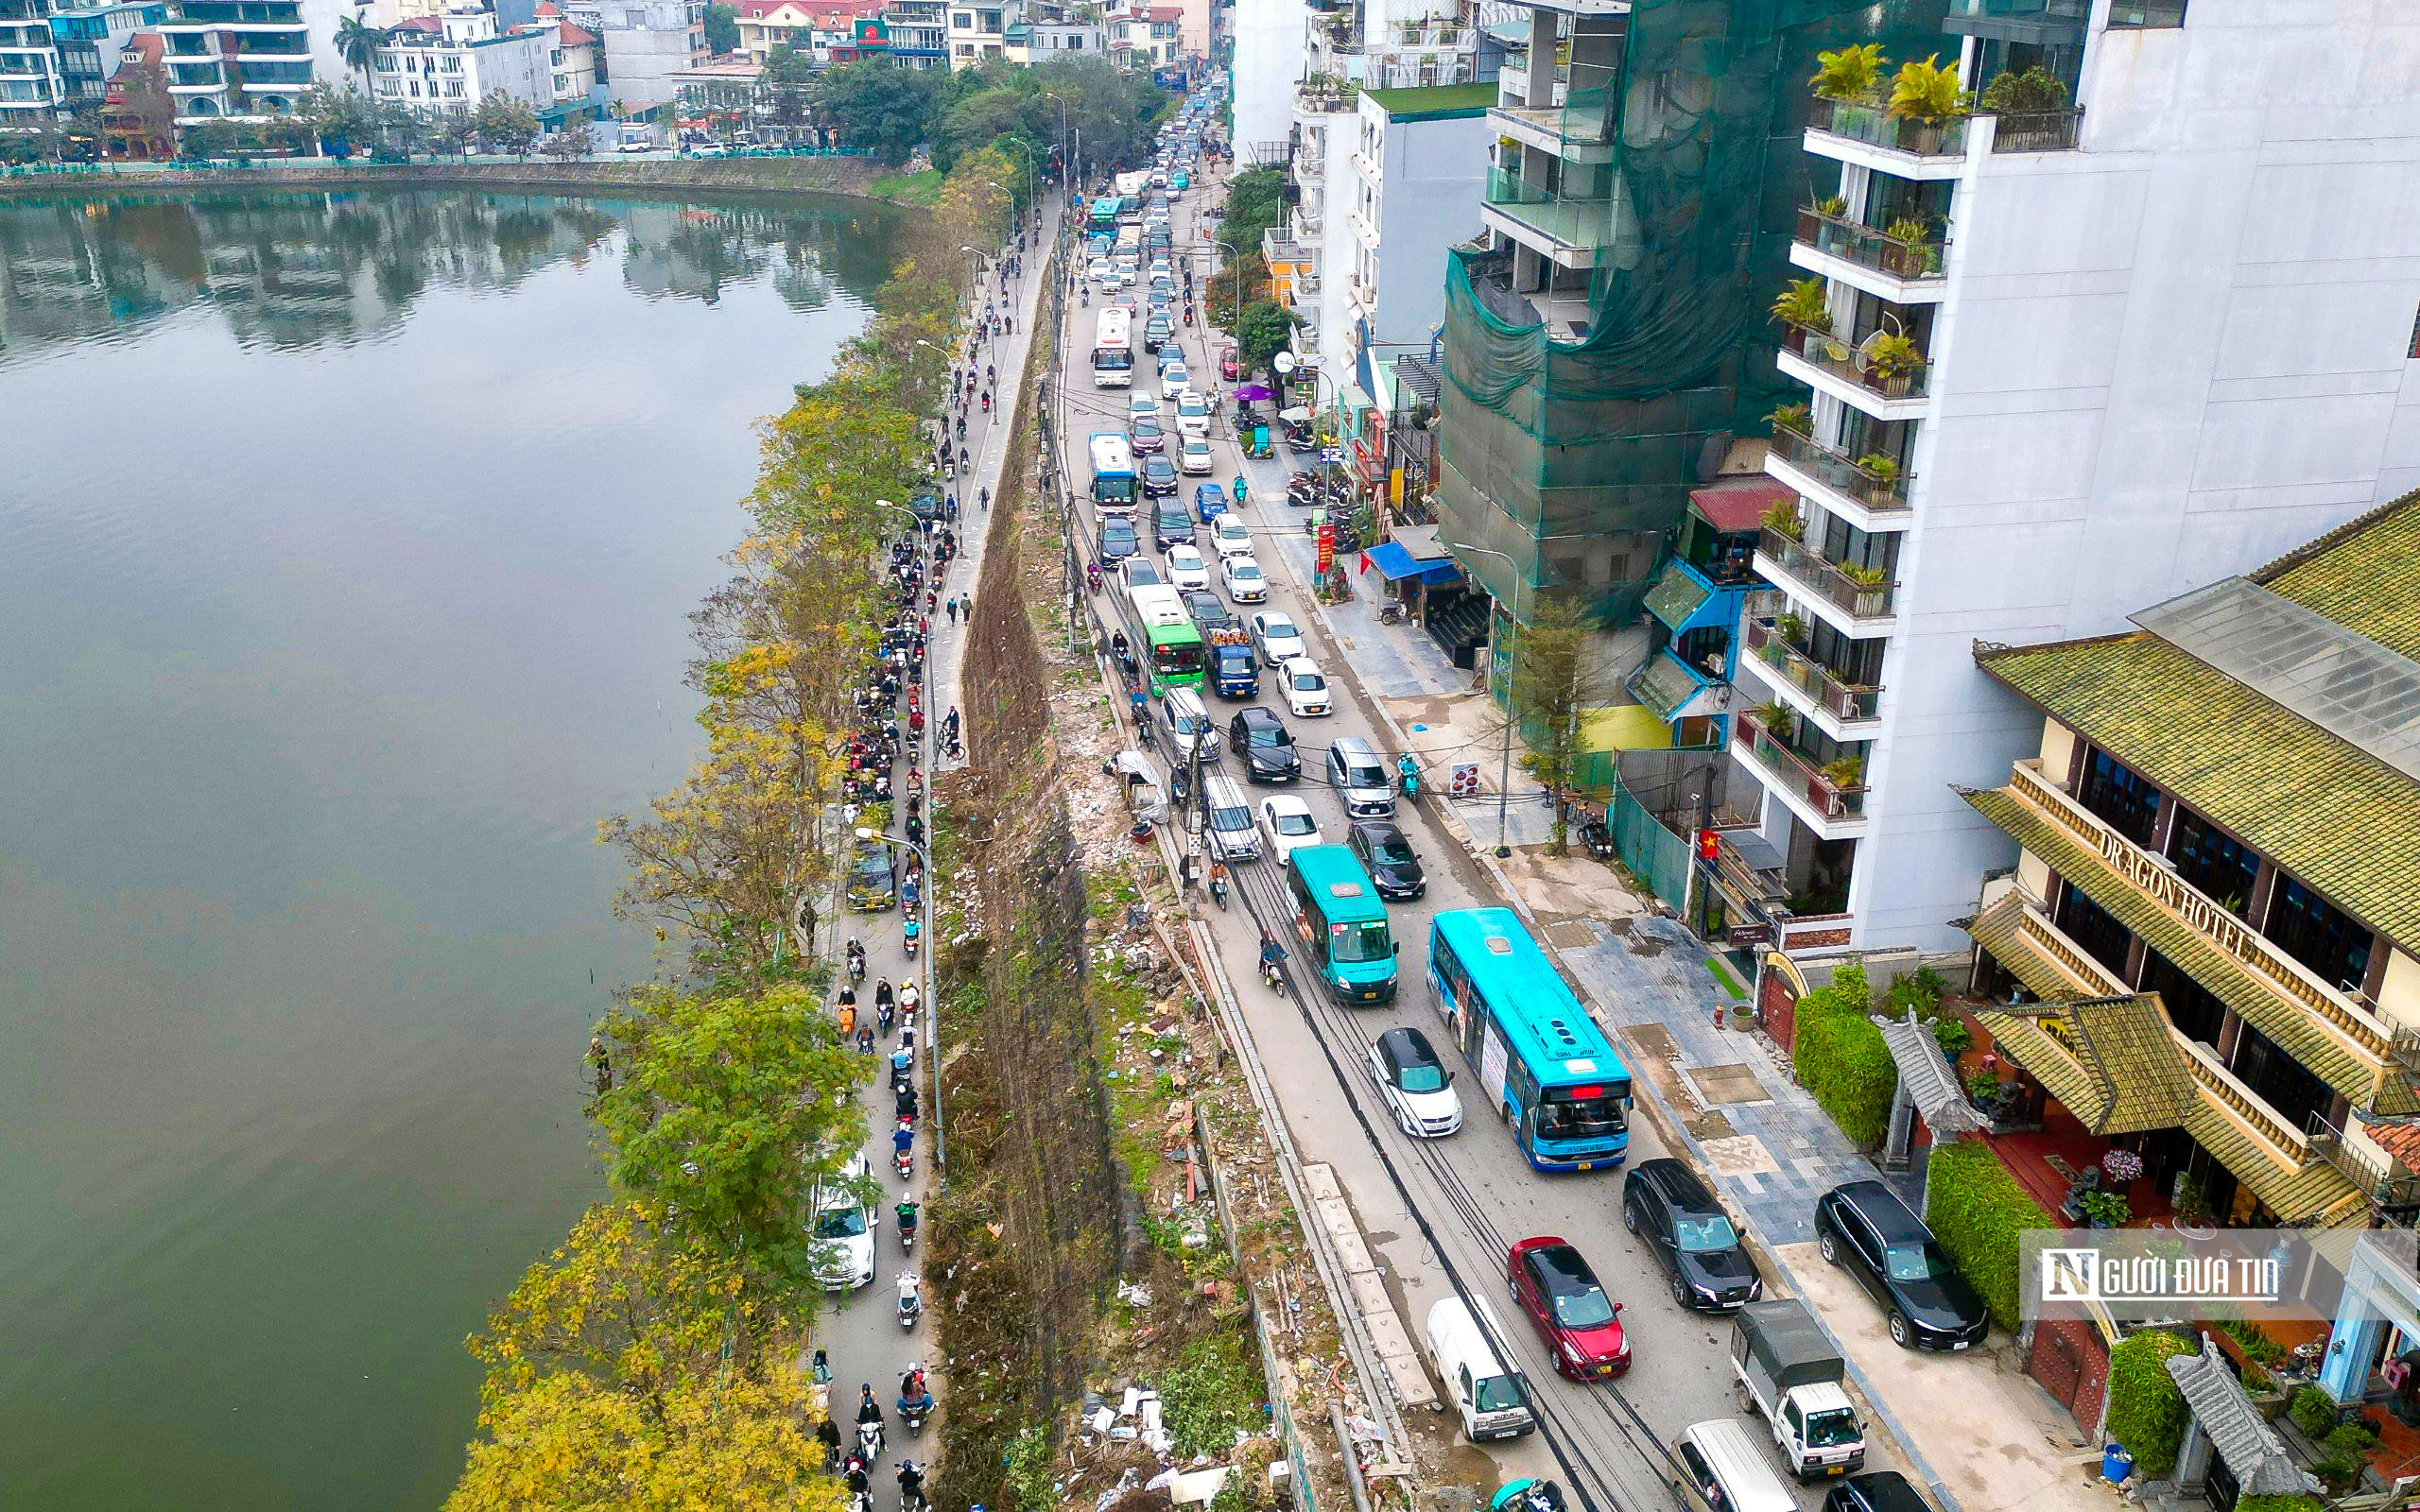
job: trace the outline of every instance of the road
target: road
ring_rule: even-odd
[[[826,1351],[833,1375],[832,1406],[845,1433],[854,1418],[859,1384],[871,1384],[890,1419],[888,1452],[873,1480],[877,1507],[896,1505],[895,1466],[903,1454],[930,1469],[946,1421],[948,1384],[943,1364],[932,1355],[929,1323],[904,1330],[897,1321],[897,1279],[921,1262],[923,1252],[901,1250],[893,1207],[909,1194],[921,1203],[928,1196],[932,1163],[930,1057],[919,1070],[925,1105],[912,1180],[901,1182],[892,1164],[892,1098],[887,1074],[877,1075],[859,1099],[866,1127],[865,1154],[886,1194],[876,1238],[876,1280],[867,1287],[836,1297],[816,1327],[816,1345]],[[990,414],[971,406],[966,441],[972,467],[954,486],[961,501],[961,551],[937,588],[943,597],[972,591],[980,574],[988,519],[976,503],[982,488],[997,496],[1010,439],[1006,418],[1014,410],[1014,393],[1000,390]],[[896,910],[879,914],[843,914],[834,925],[841,939],[856,937],[867,946],[868,971],[858,1003],[871,1006],[875,983],[887,979],[896,988],[914,980],[929,1001],[924,954],[910,962],[902,943],[906,914]],[[1011,282],[1015,331],[984,340],[977,361],[995,367],[1010,383],[1024,370],[1041,275],[1041,256],[1029,255],[1027,274]],[[934,615],[928,658],[935,711],[942,715],[959,704],[965,621]],[[941,1407],[918,1439],[908,1436],[893,1412],[902,1375],[918,1363],[927,1367]],[[986,292],[977,299],[999,297],[995,273],[986,270]],[[1045,206],[1045,237],[1056,227],[1056,208]],[[895,1034],[878,1046],[884,1057],[898,1046]],[[937,769],[928,750],[924,769]]]
[[[1559,1481],[1586,1512],[1647,1512],[1672,1504],[1659,1448],[1688,1424],[1735,1412],[1725,1350],[1731,1325],[1681,1311],[1669,1298],[1653,1261],[1620,1227],[1618,1173],[1549,1176],[1533,1171],[1497,1121],[1478,1118],[1447,1141],[1413,1141],[1391,1123],[1364,1069],[1363,1051],[1381,1031],[1398,1025],[1436,1026],[1423,980],[1427,920],[1439,910],[1506,904],[1483,872],[1438,819],[1432,794],[1398,816],[1430,878],[1424,901],[1389,906],[1407,984],[1393,1005],[1374,1009],[1338,1008],[1315,988],[1280,995],[1259,985],[1257,918],[1276,926],[1290,916],[1273,860],[1236,866],[1241,906],[1206,911],[1231,978],[1242,986],[1246,1022],[1304,1160],[1332,1164],[1352,1199],[1368,1241],[1391,1273],[1405,1323],[1416,1334],[1430,1304],[1455,1292],[1490,1298],[1535,1390],[1544,1432],[1483,1451],[1484,1471],[1462,1445],[1445,1462],[1483,1490],[1498,1476],[1544,1475]],[[1304,630],[1338,697],[1332,717],[1295,719],[1265,673],[1258,700],[1284,717],[1301,747],[1305,780],[1291,790],[1310,803],[1330,841],[1344,835],[1343,808],[1318,780],[1330,740],[1355,734],[1392,756],[1392,739],[1347,657],[1326,639],[1284,538],[1302,539],[1304,514],[1257,483],[1240,517],[1269,546],[1256,554],[1272,585],[1268,606],[1238,606],[1242,617],[1263,607],[1286,610]],[[1635,1364],[1619,1383],[1576,1384],[1556,1376],[1547,1348],[1505,1298],[1505,1255],[1513,1240],[1556,1233],[1581,1248],[1623,1310]],[[1084,436],[1124,428],[1128,389],[1093,387],[1089,365],[1092,310],[1073,303],[1062,339],[1062,424],[1087,557],[1095,541]],[[1177,199],[1171,238],[1203,282],[1217,260],[1201,217],[1224,182],[1219,177]],[[1235,477],[1245,465],[1224,415],[1212,429],[1218,481]],[[1210,332],[1178,328],[1190,371],[1216,376]],[[1643,1113],[1631,1121],[1631,1160],[1668,1153]],[[1096,617],[1114,626],[1111,585],[1093,600]],[[1153,363],[1137,353],[1136,385],[1156,387]],[[1221,726],[1240,703],[1205,696]],[[1879,1443],[1869,1469],[1902,1469]],[[1820,1502],[1821,1486],[1800,1493],[1805,1506]],[[1246,788],[1251,800],[1289,789]],[[1199,478],[1185,477],[1179,496],[1188,499]]]

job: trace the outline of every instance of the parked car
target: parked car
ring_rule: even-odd
[[[1253,783],[1285,783],[1293,782],[1300,776],[1300,757],[1289,731],[1276,713],[1265,708],[1250,707],[1236,712],[1229,726],[1229,748],[1243,758],[1244,776]]]
[[[1824,1500],[1824,1512],[1931,1512],[1929,1505],[1904,1474],[1883,1469],[1851,1477],[1830,1487]]]
[[[852,1159],[836,1180],[817,1183],[810,1194],[810,1250],[815,1277],[826,1291],[849,1291],[871,1284],[875,1275],[874,1231],[880,1222],[875,1210],[857,1195],[868,1177],[868,1163],[861,1153]]]
[[[1984,1340],[1989,1320],[1979,1296],[1956,1268],[1926,1225],[1880,1180],[1868,1179],[1838,1185],[1819,1198],[1814,1222],[1824,1259],[1847,1270],[1886,1311],[1891,1337],[1903,1348],[1964,1351]]]
[[[1683,1161],[1661,1156],[1632,1166],[1623,1181],[1622,1220],[1625,1228],[1641,1238],[1665,1273],[1674,1300],[1688,1311],[1729,1314],[1762,1297],[1761,1277],[1741,1242],[1738,1229],[1703,1181]]]
[[[1559,1372],[1573,1380],[1609,1378],[1628,1371],[1632,1354],[1618,1316],[1622,1304],[1613,1301],[1578,1248],[1558,1236],[1537,1236],[1515,1242],[1508,1256],[1509,1283],[1513,1297],[1545,1338]]]
[[[1223,585],[1230,597],[1237,604],[1264,603],[1268,595],[1268,583],[1265,576],[1254,558],[1248,555],[1224,557],[1221,565],[1221,576]]]
[[[1169,583],[1180,590],[1207,589],[1210,577],[1209,570],[1198,548],[1189,543],[1180,543],[1167,548],[1166,559],[1167,574]]]
[[[1253,614],[1248,622],[1255,643],[1266,664],[1273,669],[1288,661],[1306,655],[1306,645],[1301,632],[1289,616],[1282,611],[1268,610]]]
[[[1388,901],[1413,901],[1425,896],[1426,883],[1423,867],[1400,827],[1392,819],[1361,819],[1351,824],[1346,844],[1368,871],[1381,898]]]
[[[1261,819],[1269,837],[1271,854],[1281,862],[1295,849],[1324,843],[1316,819],[1306,803],[1292,795],[1278,795],[1264,799],[1259,805]]]
[[[1434,1139],[1451,1136],[1462,1125],[1462,1109],[1452,1083],[1453,1077],[1420,1029],[1399,1026],[1382,1032],[1368,1050],[1368,1064],[1385,1103],[1405,1133],[1414,1138]]]
[[[1322,672],[1315,662],[1303,655],[1287,661],[1279,671],[1285,698],[1290,712],[1298,717],[1324,716],[1333,713],[1332,695]]]

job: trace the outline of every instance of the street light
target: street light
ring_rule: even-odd
[[[939,1005],[934,996],[932,980],[931,898],[937,879],[928,850],[923,845],[860,825],[853,830],[858,841],[903,845],[917,856],[924,880],[918,899],[920,1000],[925,1010],[926,1063],[930,1088],[936,1178],[945,1166],[938,1051]]]

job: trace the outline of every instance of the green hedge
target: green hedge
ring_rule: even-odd
[[[2171,1355],[2191,1352],[2185,1341],[2172,1332],[2154,1330],[2135,1333],[2119,1343],[2113,1351],[2108,1385],[2108,1433],[2134,1455],[2137,1469],[2148,1479],[2162,1477],[2172,1471],[2189,1413],[2183,1396],[2163,1364]]]
[[[1881,1035],[1867,1017],[1874,1000],[1862,965],[1851,964],[1839,969],[1829,985],[1807,994],[1797,1005],[1793,1065],[1802,1085],[1854,1143],[1870,1148],[1885,1138],[1896,1080],[1895,1067]]]
[[[1927,1180],[1927,1221],[1946,1251],[1981,1296],[1995,1322],[2012,1332],[2019,1326],[2019,1236],[2026,1228],[2052,1228],[2060,1226],[2023,1190],[1985,1143],[1959,1141],[1933,1146]]]
[[[2269,1496],[2246,1496],[2239,1498],[2236,1504],[2236,1512],[2325,1512],[2325,1504],[2318,1497],[2309,1495],[2273,1495]]]

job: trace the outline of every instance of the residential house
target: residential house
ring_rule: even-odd
[[[499,34],[495,14],[484,9],[458,8],[438,18],[420,17],[389,29],[375,53],[372,72],[375,98],[382,104],[400,106],[424,119],[466,113],[491,94],[499,94],[538,112],[554,113],[557,101],[552,59],[561,42],[559,28],[541,25],[510,34]]]
[[[175,104],[165,86],[164,42],[155,30],[130,35],[119,50],[119,61],[107,85],[100,114],[102,157],[113,161],[170,161],[176,156]]]
[[[947,0],[890,0],[879,18],[888,51],[897,66],[922,71],[946,70],[949,66],[948,43],[949,11]]]
[[[1788,252],[1813,301],[1783,340],[1778,369],[1803,402],[1773,429],[1764,467],[1794,496],[1763,528],[1754,565],[1778,593],[1748,627],[1774,655],[1745,658],[1737,776],[1764,788],[1762,836],[1782,859],[1788,892],[1821,897],[1848,948],[1956,949],[1975,874],[2008,860],[2008,835],[1955,796],[2038,747],[2039,718],[2015,696],[2007,662],[1973,660],[1971,646],[2120,633],[2137,608],[2216,583],[2420,484],[2420,217],[2394,208],[2420,201],[2420,79],[2389,63],[2420,48],[2420,13],[2400,8],[2274,11],[2200,6],[2048,7],[1953,20],[1963,86],[1983,95],[2020,62],[2040,64],[2079,104],[2031,107],[1924,122],[1862,102],[1821,102],[1804,144],[1819,168]],[[1490,214],[1535,219],[1556,204],[1546,195]]]
[[[1065,53],[1102,55],[1107,51],[1105,32],[1099,23],[1070,19],[1036,19],[1027,22],[1028,61],[1036,62]]]
[[[741,0],[736,9],[741,42],[739,51],[753,62],[764,63],[775,46],[786,46],[822,64],[852,60],[856,56],[857,23],[878,15],[881,8],[874,0]]]
[[[291,113],[315,77],[310,37],[302,0],[176,0],[169,19],[157,29],[164,40],[171,93],[177,99],[180,121],[223,118],[256,122]]]
[[[673,100],[679,90],[674,75],[708,61],[703,25],[704,0],[569,0],[563,6],[565,17],[601,39],[600,76],[610,102],[631,113],[646,113]]]
[[[1137,6],[1111,13],[1106,19],[1107,43],[1114,61],[1127,69],[1149,70],[1174,66],[1179,57],[1179,34],[1182,13],[1176,6]]]
[[[137,32],[155,28],[166,21],[169,9],[164,0],[121,0],[117,3],[55,9],[48,21],[57,54],[62,108],[102,102],[124,57],[130,38]]]
[[[977,66],[989,60],[1005,59],[1011,27],[1022,23],[1023,6],[1012,0],[953,0],[948,12],[947,43],[951,69]]]

